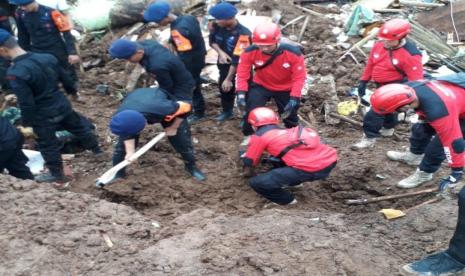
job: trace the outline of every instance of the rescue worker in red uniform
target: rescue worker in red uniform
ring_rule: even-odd
[[[440,167],[442,162],[447,159],[448,163],[452,170],[449,177],[441,180],[441,187],[456,183],[462,178],[465,156],[465,143],[464,139],[465,129],[465,72],[427,81],[411,82],[404,84],[392,84],[384,86],[375,91],[371,98],[373,110],[380,114],[388,114],[413,108],[424,122],[415,126],[417,129],[413,130],[410,139],[410,148],[408,153],[388,154],[391,160],[406,161],[411,157],[422,158],[418,168],[413,175],[399,182],[398,186],[402,188],[412,188],[433,179],[433,175]]]
[[[241,108],[245,108],[246,113],[244,119],[244,123],[242,131],[245,137],[243,144],[247,144],[248,136],[252,134],[253,130],[248,122],[247,118],[250,111],[258,107],[265,106],[267,102],[271,99],[275,101],[286,128],[297,126],[298,122],[297,111],[300,103],[301,91],[305,83],[307,74],[303,54],[299,48],[285,43],[280,43],[281,32],[279,26],[273,23],[266,23],[256,27],[253,34],[253,45],[246,49],[240,59],[237,74],[237,105]],[[252,68],[254,72],[252,77]]]
[[[406,39],[411,27],[409,21],[402,19],[394,19],[385,23],[380,29],[378,33],[378,37],[381,41],[376,42],[372,49],[365,69],[360,79],[358,90],[359,97],[362,98],[365,94],[367,83],[372,80],[377,87],[392,83],[402,83],[408,81],[415,81],[423,78],[423,70],[421,53],[414,44]],[[394,128],[397,123],[397,115],[396,113],[383,116],[371,110],[365,115],[363,125],[364,134],[360,142],[353,145],[352,149],[361,149],[374,146],[377,138],[381,136],[387,137],[392,136],[394,132]],[[366,101],[362,99],[363,105],[370,105]]]
[[[212,48],[218,53],[218,60],[217,64],[220,75],[218,83],[221,97],[222,113],[215,119],[221,122],[233,118],[233,113],[234,101],[236,96],[235,91],[235,87],[236,71],[240,56],[243,52],[251,43],[251,31],[237,21],[236,17],[237,10],[231,3],[221,2],[214,6],[209,10],[209,14],[215,18],[215,22],[210,26],[209,43]]]
[[[432,179],[433,173],[438,170],[443,160],[447,159],[452,171],[449,176],[439,181],[439,189],[443,191],[456,185],[462,178],[465,159],[465,73],[460,73],[428,81],[412,82],[405,84],[389,84],[378,89],[371,97],[371,103],[374,110],[380,114],[388,114],[398,111],[405,111],[412,107],[427,123],[422,124],[423,133],[419,131],[413,131],[410,140],[410,152],[397,156],[399,161],[406,161],[408,155],[424,155],[418,168],[412,176],[399,182],[398,186],[405,188],[412,188]],[[404,271],[421,275],[449,275],[465,270],[465,188],[462,188],[458,198],[459,214],[456,230],[447,250],[433,254],[419,261],[404,266]]]
[[[326,178],[336,165],[337,159],[337,153],[335,149],[321,143],[317,132],[309,128],[305,128],[301,126],[287,129],[278,126],[279,122],[278,115],[270,109],[265,107],[257,107],[249,113],[248,120],[255,132],[251,137],[246,153],[242,157],[245,168],[244,176],[249,176],[253,174],[253,167],[257,165],[263,152],[266,151],[271,155],[273,159],[278,159],[283,163],[280,167],[273,169],[268,172],[252,177],[249,181],[250,186],[258,193],[273,202],[281,205],[294,204],[297,202],[292,194],[283,188],[291,186],[295,186],[308,181],[313,181]]]

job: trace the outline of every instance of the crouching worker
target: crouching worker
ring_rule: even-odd
[[[11,175],[17,178],[24,179],[28,179],[33,180],[34,178],[30,170],[26,165],[28,159],[25,155],[22,150],[24,139],[20,133],[7,119],[0,117],[0,174],[6,168]]]
[[[147,122],[149,124],[161,123],[171,144],[184,160],[186,170],[195,178],[200,181],[205,180],[205,175],[196,167],[193,147],[191,137],[190,127],[186,120],[182,119],[183,115],[191,111],[191,105],[185,102],[172,100],[168,97],[167,92],[158,88],[142,88],[137,89],[126,97],[118,110],[111,120],[110,124],[110,128],[113,133],[119,136],[113,155],[113,164],[115,165],[126,159],[130,162],[135,161],[130,158],[134,153],[138,143],[139,134],[145,127]],[[115,177],[125,177],[125,170],[120,170]]]
[[[270,109],[265,107],[259,107],[251,110],[248,120],[255,132],[251,139],[246,152],[242,157],[244,164],[244,176],[250,176],[254,173],[252,167],[257,165],[263,152],[266,151],[272,156],[279,159],[283,162],[283,166],[253,177],[249,181],[250,186],[258,193],[273,202],[281,205],[294,204],[297,202],[292,194],[283,189],[290,186],[295,186],[307,181],[313,181],[326,178],[336,165],[337,159],[337,154],[336,150],[326,145],[321,143],[317,132],[309,128],[305,128],[301,126],[287,129],[278,126],[279,120],[278,115]]]

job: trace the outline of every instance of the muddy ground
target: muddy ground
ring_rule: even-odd
[[[361,130],[345,123],[334,126],[326,125],[318,109],[327,97],[327,85],[316,83],[311,89],[302,109],[304,117],[311,110],[316,118],[313,122],[326,142],[338,149],[340,160],[328,180],[309,183],[294,190],[299,204],[289,207],[271,206],[251,190],[243,177],[238,159],[238,145],[242,138],[239,128],[239,118],[220,124],[212,120],[220,108],[216,84],[205,87],[208,119],[192,126],[198,163],[208,178],[204,183],[197,182],[184,172],[182,162],[165,139],[130,169],[128,178],[103,190],[95,189],[95,179],[112,165],[110,159],[114,137],[108,134],[107,123],[118,105],[117,93],[125,84],[125,73],[132,68],[121,61],[108,61],[104,49],[113,36],[107,35],[100,40],[95,39],[82,46],[84,61],[97,57],[105,59],[105,66],[92,69],[81,75],[82,89],[87,104],[74,104],[75,108],[93,120],[108,158],[106,162],[95,161],[89,153],[78,153],[72,164],[75,179],[67,191],[58,191],[46,185],[0,176],[0,246],[0,275],[270,275],[397,275],[401,265],[446,247],[455,227],[457,208],[455,199],[445,200],[408,211],[406,217],[387,222],[377,211],[383,208],[407,209],[433,197],[423,196],[363,206],[349,206],[343,203],[345,199],[401,193],[394,183],[413,172],[414,168],[388,161],[385,155],[387,149],[400,149],[408,144],[408,124],[400,124],[397,138],[381,139],[373,150],[354,152],[348,147],[361,137]],[[309,74],[313,76],[333,74],[336,78],[338,95],[342,100],[357,80],[363,65],[355,65],[351,59],[335,62],[345,50],[334,47],[335,39],[330,30],[333,23],[312,17],[306,34]],[[111,95],[101,95],[94,91],[97,84],[109,84]],[[283,19],[284,24],[302,12],[290,9]],[[159,128],[155,127],[142,135],[142,142],[150,139]],[[266,5],[259,10],[265,15],[270,9]],[[436,186],[433,181],[418,189]],[[434,180],[447,173],[444,168]],[[104,238],[109,238],[114,246],[109,245]]]

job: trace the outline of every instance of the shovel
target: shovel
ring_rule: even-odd
[[[123,161],[119,163],[115,166],[104,173],[101,177],[96,180],[96,185],[98,188],[102,188],[113,180],[114,180],[117,172],[131,163],[127,160],[123,160]],[[165,137],[166,133],[162,132],[155,137],[137,151],[130,157],[134,160],[135,160],[141,156],[151,148],[164,137]]]
[[[433,193],[437,192],[440,190],[437,188],[431,188],[423,190],[394,195],[383,196],[366,199],[352,199],[346,200],[345,204],[352,205],[361,205],[378,202],[388,200],[396,199],[415,196],[418,195]]]

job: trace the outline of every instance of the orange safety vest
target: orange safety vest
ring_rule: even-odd
[[[72,29],[72,25],[68,17],[64,15],[60,12],[56,10],[54,10],[51,12],[51,16],[54,23],[60,32],[64,32],[69,31]]]
[[[233,54],[237,56],[240,56],[244,50],[245,49],[250,46],[250,40],[248,35],[240,35],[236,44]]]
[[[192,46],[191,42],[180,33],[176,30],[172,30],[171,33],[172,38],[177,48],[178,53],[179,52],[183,52],[187,51],[192,50]]]

